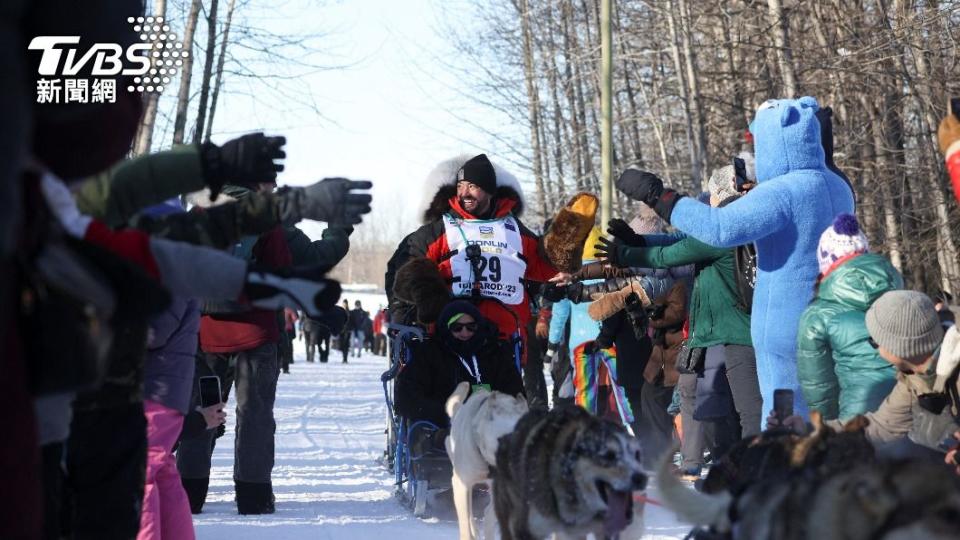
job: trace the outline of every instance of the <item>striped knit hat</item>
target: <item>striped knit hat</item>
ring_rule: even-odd
[[[919,358],[932,354],[942,342],[944,333],[931,299],[923,293],[906,290],[889,291],[876,300],[868,310],[865,319],[867,330],[876,343],[891,353],[901,358]]]
[[[822,233],[817,252],[817,256],[820,274],[825,274],[836,261],[846,256],[857,253],[865,253],[869,251],[869,242],[861,230],[856,217],[850,214],[844,213],[837,216],[832,225]]]

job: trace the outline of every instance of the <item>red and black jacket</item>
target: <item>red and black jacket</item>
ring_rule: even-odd
[[[425,224],[402,240],[389,262],[385,280],[385,286],[391,301],[396,271],[412,258],[425,257],[436,262],[442,276],[451,284],[453,279],[450,259],[454,254],[449,247],[442,218],[445,213],[452,213],[466,219],[485,219],[472,215],[459,206],[455,185],[446,185],[439,189],[424,216]],[[504,308],[512,309],[519,319],[521,334],[525,340],[526,326],[531,317],[529,294],[525,291],[524,300],[517,306],[505,306],[494,300],[482,300],[477,304],[481,314],[496,324],[502,337],[510,336],[517,328],[517,322]],[[527,228],[517,219],[520,231],[522,245],[517,248],[527,265],[524,280],[528,282],[545,282],[558,272],[542,253],[539,247],[539,237]],[[492,218],[502,218],[512,213],[516,218],[522,211],[522,203],[519,195],[511,187],[499,186],[492,201],[493,209]]]

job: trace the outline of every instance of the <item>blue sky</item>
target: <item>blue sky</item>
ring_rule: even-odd
[[[237,134],[262,127],[269,133],[282,133],[288,137],[286,168],[279,182],[301,186],[331,175],[374,180],[374,214],[403,212],[412,228],[416,217],[410,208],[420,196],[418,185],[436,163],[457,154],[487,152],[496,160],[489,136],[456,117],[466,117],[487,130],[514,129],[495,125],[496,116],[472,103],[463,93],[464,86],[442,65],[458,61],[450,44],[439,35],[444,19],[469,7],[457,1],[395,0],[349,0],[313,6],[293,4],[273,4],[270,13],[259,18],[257,24],[274,32],[306,33],[323,31],[327,36],[317,42],[322,50],[306,61],[346,67],[313,73],[293,85],[308,85],[322,117],[302,106],[279,106],[257,90],[257,82],[250,80],[227,80],[228,90],[238,90],[220,98],[212,140],[221,142]],[[256,98],[246,97],[245,93],[261,94]]]

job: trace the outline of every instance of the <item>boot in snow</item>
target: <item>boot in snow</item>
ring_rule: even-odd
[[[275,513],[275,498],[272,491],[272,486],[271,482],[261,483],[235,481],[235,490],[238,513],[242,515],[248,515],[271,514]]]
[[[204,478],[181,478],[181,482],[188,497],[190,508],[192,514],[200,514],[202,510],[208,490],[209,482],[209,477]]]

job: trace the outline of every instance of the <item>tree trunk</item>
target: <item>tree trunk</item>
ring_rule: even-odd
[[[231,28],[235,5],[235,0],[229,0],[228,9],[219,51],[218,56],[216,72],[211,99],[206,129],[205,130],[204,141],[209,142],[211,135],[219,94],[222,84],[222,79],[226,49],[229,42],[229,33]]]
[[[539,92],[535,80],[534,54],[532,32],[530,27],[529,8],[527,0],[520,0],[515,5],[520,17],[522,34],[524,75],[527,98],[528,117],[530,128],[530,141],[532,152],[533,169],[538,208],[542,218],[546,216],[547,205],[541,159],[542,151],[539,122],[540,118],[539,106],[540,108]]]
[[[562,104],[559,97],[558,88],[558,68],[556,64],[557,53],[554,29],[553,8],[552,4],[547,8],[548,48],[545,58],[545,67],[548,75],[547,79],[551,94],[552,102],[553,138],[553,152],[554,168],[556,175],[557,200],[562,204],[566,202],[563,156],[563,130],[566,126],[562,114]]]
[[[702,164],[699,160],[693,137],[694,128],[690,101],[687,84],[684,74],[684,64],[681,58],[680,47],[680,32],[675,14],[676,3],[670,0],[667,9],[667,19],[671,40],[671,49],[676,77],[683,107],[686,132],[687,145],[691,164],[690,175],[691,179],[699,179],[702,175]],[[687,182],[681,182],[681,188],[690,188]]]
[[[780,0],[767,0],[769,18],[772,29],[780,73],[783,81],[784,97],[793,98],[798,96],[799,89],[792,56],[788,31],[789,26]]]
[[[687,0],[679,0],[682,24],[680,30],[681,39],[684,51],[685,65],[690,97],[690,107],[694,114],[693,144],[695,149],[694,164],[695,173],[693,180],[698,190],[702,189],[707,179],[706,169],[708,161],[706,122],[696,62],[696,52],[693,46],[691,33],[693,24]]]
[[[181,68],[181,78],[174,124],[173,144],[182,144],[185,139],[185,130],[189,106],[191,79],[193,63],[193,41],[202,0],[192,0],[190,10],[187,18],[184,35],[183,50],[189,53],[183,60]]]
[[[575,184],[577,192],[585,189],[584,180],[587,173],[585,170],[586,150],[582,144],[582,138],[585,134],[585,120],[581,108],[582,102],[577,92],[577,84],[575,79],[579,79],[579,68],[577,67],[575,49],[578,48],[573,17],[573,11],[572,0],[565,0],[562,13],[564,36],[565,91],[569,105],[571,117],[570,125],[571,129],[570,143],[573,151],[570,153],[575,175]]]
[[[202,141],[208,104],[216,45],[217,13],[219,0],[211,0],[210,7],[206,18],[208,34],[205,54],[205,58],[196,123],[193,140],[194,143]]]
[[[152,139],[156,121],[160,92],[148,93],[144,95],[144,111],[135,141],[134,147],[132,152],[133,156],[137,156],[149,153],[152,145]],[[164,24],[166,24],[166,0],[154,0],[153,16],[158,16],[164,18]],[[151,68],[155,64],[151,62]]]

